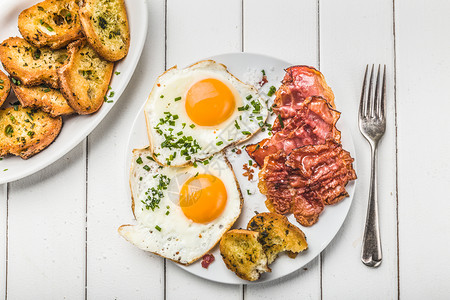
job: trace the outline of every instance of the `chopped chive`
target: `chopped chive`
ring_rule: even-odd
[[[176,101],[178,101],[182,99],[182,97],[177,97],[173,100]]]
[[[160,98],[164,98],[164,95],[161,95]]]
[[[143,168],[144,170],[149,171],[150,171],[150,167],[148,165],[144,165]]]
[[[252,99],[252,95],[249,95],[245,98],[248,100]]]
[[[277,116],[280,123],[281,128],[284,128],[284,123],[280,115]]]
[[[167,210],[165,214],[168,215],[171,213],[168,211]]]
[[[270,98],[273,94],[275,94],[276,90],[275,86],[271,86],[267,94]]]
[[[0,84],[3,84],[4,82],[4,80],[0,79]]]
[[[160,228],[157,224],[155,227],[156,230],[161,231],[161,226]]]
[[[266,75],[265,70],[261,70],[262,74],[265,76]]]
[[[247,131],[243,131],[241,132],[245,135],[251,135],[251,132]]]
[[[220,141],[215,144],[218,146],[219,146],[223,144],[223,143],[224,142]]]
[[[236,129],[238,129],[239,131],[240,127],[236,120],[235,121],[235,125]]]
[[[190,128],[194,128],[195,126],[196,125],[192,124],[191,123]]]
[[[120,72],[116,71],[115,70],[115,75],[120,75]]]
[[[249,160],[248,165],[251,166],[252,166],[253,162],[252,160]]]
[[[141,164],[143,163],[143,161],[141,157],[139,157],[136,159],[136,163]]]

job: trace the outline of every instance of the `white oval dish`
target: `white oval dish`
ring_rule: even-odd
[[[217,245],[211,252],[216,260],[206,269],[201,267],[201,259],[190,266],[176,265],[191,273],[206,279],[227,284],[256,284],[271,281],[289,274],[305,266],[324,250],[340,229],[349,211],[353,198],[355,187],[355,181],[351,181],[346,188],[350,196],[336,205],[326,206],[317,223],[310,227],[304,227],[298,224],[293,216],[288,216],[290,222],[298,226],[305,233],[309,245],[308,250],[300,254],[293,260],[283,253],[270,266],[273,272],[262,274],[261,279],[255,282],[244,281],[227,269],[222,259]],[[229,71],[238,78],[244,81],[250,74],[264,69],[269,81],[261,90],[262,94],[267,93],[271,85],[278,87],[284,75],[284,69],[292,64],[269,56],[247,53],[232,53],[215,56],[210,58],[227,66]],[[246,228],[248,221],[254,216],[255,212],[264,212],[268,211],[264,203],[266,197],[259,193],[257,186],[257,180],[250,182],[243,175],[244,171],[241,167],[251,159],[244,150],[240,155],[232,154],[228,156],[231,162],[240,186],[244,199],[244,203],[241,214],[232,228]],[[148,147],[148,139],[143,108],[147,99],[143,99],[143,104],[132,126],[126,152],[125,181],[129,196],[130,194],[128,181],[129,175],[130,160],[132,149]],[[341,130],[343,147],[355,158],[355,150],[349,128],[340,120],[337,124],[338,129]],[[261,140],[267,136],[267,132],[260,132],[243,144],[251,144]],[[268,122],[273,124],[273,116]],[[254,170],[256,180],[258,170]],[[339,99],[336,105],[339,111]]]
[[[129,22],[130,32],[131,37],[129,53],[125,58],[116,64],[114,72],[120,72],[120,74],[114,74],[110,84],[112,92],[114,90],[114,96],[107,99],[114,101],[110,103],[104,103],[98,112],[87,116],[76,115],[63,118],[63,127],[59,135],[52,144],[41,152],[27,160],[11,156],[4,157],[0,162],[0,184],[17,180],[34,173],[44,168],[57,160],[67,153],[82,141],[103,119],[119,99],[132,76],[141,55],[145,42],[148,23],[147,8],[144,0],[125,0]],[[18,17],[21,11],[39,2],[38,0],[33,1],[27,0],[20,0],[4,2],[0,14],[0,42],[12,36],[21,36],[17,28],[17,23]],[[12,91],[5,104],[17,102],[17,100]]]

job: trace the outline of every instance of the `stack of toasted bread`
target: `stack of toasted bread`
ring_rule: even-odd
[[[124,0],[85,0],[80,7],[77,0],[45,0],[21,12],[18,19],[19,30],[23,37],[11,37],[0,43],[0,59],[10,78],[0,71],[0,106],[4,104],[11,87],[20,103],[0,111],[0,156],[11,154],[27,159],[47,147],[58,135],[62,126],[62,116],[74,114],[92,114],[99,110],[105,101],[114,67],[114,62],[121,60],[127,55],[130,44],[130,35],[126,10]]]
[[[276,213],[268,212],[255,215],[249,222],[246,229],[233,229],[224,234],[220,242],[220,253],[228,269],[232,270],[241,278],[250,281],[254,281],[259,279],[262,273],[271,272],[269,264],[273,263],[280,253],[286,251],[289,257],[295,258],[298,253],[306,250],[308,246],[304,233],[297,227],[289,222],[285,216]]]

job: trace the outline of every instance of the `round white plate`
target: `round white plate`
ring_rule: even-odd
[[[131,38],[131,42],[128,55],[122,60],[116,64],[114,72],[121,72],[118,75],[114,73],[110,84],[114,92],[114,96],[107,99],[114,101],[110,103],[104,103],[100,110],[92,115],[82,116],[76,115],[63,118],[63,127],[59,135],[51,145],[38,154],[27,160],[11,156],[4,157],[0,162],[0,184],[16,180],[32,174],[46,167],[67,153],[82,141],[100,122],[107,114],[118,100],[132,76],[143,49],[145,43],[147,28],[147,7],[144,0],[125,0],[129,22]],[[17,28],[18,16],[21,11],[39,2],[39,0],[16,0],[2,2],[2,9],[0,12],[0,42],[12,36],[21,36]],[[18,100],[12,91],[5,103],[5,106]]]
[[[270,281],[289,274],[303,267],[316,257],[330,242],[343,224],[351,205],[356,182],[352,181],[347,186],[347,190],[350,196],[334,206],[326,206],[317,223],[311,227],[304,227],[298,224],[292,215],[288,217],[291,223],[299,226],[305,234],[309,245],[308,249],[293,259],[282,253],[270,266],[273,272],[263,274],[257,283]],[[250,74],[264,70],[268,78],[268,82],[260,91],[262,95],[266,95],[271,85],[278,87],[284,75],[284,69],[293,64],[271,57],[257,54],[243,53],[234,53],[215,56],[210,58],[227,66],[230,72],[243,81]],[[241,154],[237,155],[228,150],[228,156],[231,162],[240,186],[244,199],[244,204],[240,217],[232,228],[246,228],[248,221],[254,216],[255,212],[264,212],[268,211],[264,203],[266,197],[259,193],[257,186],[257,173],[259,169],[255,169],[255,180],[251,183],[243,175],[244,171],[242,167],[250,158],[243,149]],[[206,279],[218,282],[232,284],[248,284],[253,283],[239,279],[234,273],[227,269],[220,255],[217,245],[212,252],[216,260],[207,269],[201,268],[201,259],[189,266],[176,265],[191,273]],[[143,105],[133,124],[127,148],[126,169],[126,182],[128,194],[130,194],[128,182],[131,154],[133,149],[149,146],[143,109],[146,99],[142,99]],[[351,134],[341,120],[336,126],[342,131],[342,143],[345,149],[355,157],[355,153]],[[248,144],[252,144],[267,137],[267,132],[260,132],[247,142],[237,147]],[[274,116],[268,122],[272,124]],[[339,100],[336,105],[339,109]]]

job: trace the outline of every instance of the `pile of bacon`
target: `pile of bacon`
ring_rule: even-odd
[[[340,114],[334,108],[334,95],[321,73],[314,68],[303,66],[294,66],[287,69],[282,84],[276,93],[273,110],[277,117],[272,128],[272,136],[257,143],[246,147],[246,151],[257,163],[262,168],[259,174],[259,188],[262,194],[267,196],[266,205],[269,210],[283,214],[293,213],[297,221],[304,226],[310,226],[317,222],[319,215],[323,210],[325,205],[334,204],[348,196],[344,186],[351,180],[356,179],[356,174],[352,166],[353,159],[347,151],[343,150],[340,141],[340,133],[335,126]]]

